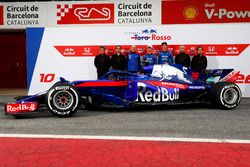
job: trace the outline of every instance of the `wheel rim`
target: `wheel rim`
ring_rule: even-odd
[[[72,94],[69,93],[65,91],[60,91],[56,93],[53,98],[53,102],[56,108],[64,110],[66,110],[71,107],[71,106],[73,103],[73,98]]]
[[[230,88],[226,90],[225,91],[223,97],[223,98],[226,103],[231,105],[236,103],[236,102],[238,98],[238,93],[234,88]]]

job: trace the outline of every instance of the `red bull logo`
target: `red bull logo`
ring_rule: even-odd
[[[138,83],[138,97],[136,101],[145,102],[162,102],[173,101],[179,99],[179,89],[177,88],[173,88],[169,89],[162,87],[157,87],[157,91],[149,90],[148,91],[147,87],[145,83]]]
[[[33,103],[35,102],[31,103],[27,103],[11,104],[7,104],[6,107],[6,112],[9,113],[14,113],[27,112],[31,112],[37,109],[37,103]]]

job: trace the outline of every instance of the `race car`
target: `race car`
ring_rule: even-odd
[[[122,71],[118,71],[114,70],[107,73],[98,80],[87,80],[67,81],[66,79],[62,78],[48,90],[44,92],[35,95],[18,98],[14,103],[10,103],[5,105],[6,114],[17,116],[19,114],[29,113],[39,111],[39,107],[46,105],[49,111],[56,116],[61,117],[67,117],[73,115],[83,106],[86,110],[90,109],[106,107],[121,107],[130,108],[139,105],[164,105],[177,104],[193,103],[202,102],[210,103],[217,107],[224,109],[232,109],[238,106],[241,100],[242,95],[239,87],[233,83],[237,78],[237,72],[234,72],[233,69],[220,69],[206,70],[200,73],[194,72],[190,69],[177,64],[169,65],[165,64],[165,65],[144,66],[144,74],[138,74]]]

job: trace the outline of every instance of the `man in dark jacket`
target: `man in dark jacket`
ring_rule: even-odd
[[[130,72],[134,73],[138,73],[141,69],[141,64],[140,57],[138,53],[136,53],[136,46],[134,45],[132,45],[130,51],[130,52],[127,57],[127,70]]]
[[[119,46],[116,46],[116,54],[112,55],[111,61],[111,65],[114,70],[122,70],[122,71],[126,69],[127,63],[126,57],[125,56],[121,54],[121,46],[117,45]]]
[[[197,55],[192,58],[191,67],[191,69],[195,72],[201,72],[206,69],[207,65],[207,60],[206,56],[203,55],[203,48],[202,46],[198,46],[197,49]]]
[[[105,48],[106,47],[102,46],[100,48],[100,54],[95,57],[94,64],[97,70],[98,79],[106,73],[108,72],[110,67],[111,63],[110,57],[105,54]]]
[[[190,66],[190,57],[189,55],[185,53],[185,46],[181,46],[179,47],[180,51],[180,54],[177,55],[175,59],[175,64],[179,64],[185,67],[189,68]]]

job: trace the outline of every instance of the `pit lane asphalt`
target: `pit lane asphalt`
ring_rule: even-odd
[[[72,117],[68,118],[61,118],[53,117],[48,111],[43,110],[39,113],[33,114],[20,119],[16,119],[11,116],[6,116],[3,111],[4,109],[3,104],[12,100],[12,96],[0,96],[0,133],[13,134],[52,134],[75,135],[102,135],[125,136],[137,136],[160,137],[174,137],[197,138],[237,139],[250,139],[250,98],[243,98],[237,109],[229,111],[217,109],[210,106],[198,105],[161,106],[145,107],[138,108],[135,110],[124,110],[118,109],[99,111],[89,111],[81,110]]]

